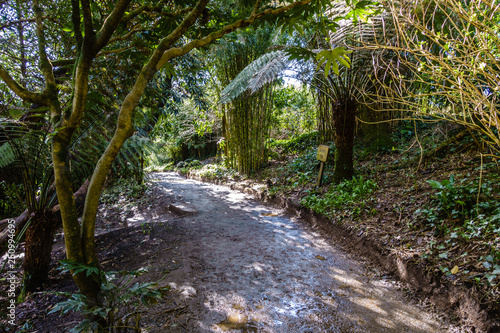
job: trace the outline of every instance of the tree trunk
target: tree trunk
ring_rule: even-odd
[[[335,165],[333,179],[334,183],[338,183],[345,179],[350,179],[353,175],[353,152],[356,110],[357,106],[355,101],[349,100],[347,101],[337,102],[333,107],[333,117],[334,129],[336,134],[334,139],[335,145]]]
[[[9,231],[7,230],[7,226],[11,220],[14,220],[14,225],[16,232],[16,234],[21,231],[30,218],[32,214],[26,209],[22,214],[15,218],[11,219],[5,219],[0,221],[0,255],[2,255],[8,250],[6,245],[9,238]],[[80,215],[83,210],[83,207],[87,191],[89,184],[89,180],[86,180],[84,183],[74,195],[76,207]],[[51,214],[55,215],[61,225],[61,217],[60,208],[58,204],[52,209]]]
[[[67,259],[85,265],[98,265],[97,260],[91,260],[97,256],[94,251],[88,257],[90,260],[85,260],[85,254],[82,243],[82,228],[78,220],[78,212],[75,198],[73,194],[69,161],[70,131],[66,127],[58,131],[54,136],[52,142],[52,158],[54,162],[54,168],[55,180],[65,240],[65,247]],[[83,272],[72,276],[81,293],[87,297],[88,303],[92,306],[100,303],[99,295],[101,290],[99,276],[88,276]],[[87,192],[87,197],[90,190],[90,182]]]
[[[224,156],[228,157],[228,152],[229,136],[227,126],[227,122],[225,106],[223,104],[222,111],[223,109],[222,120],[222,135],[224,138],[224,144],[223,148],[224,152]]]
[[[53,238],[59,222],[55,215],[50,212],[43,212],[39,213],[35,213],[31,220],[31,223],[26,232],[24,268],[24,283],[23,287],[25,292],[33,292],[42,289],[43,284],[46,282],[51,261],[51,254],[53,243]]]

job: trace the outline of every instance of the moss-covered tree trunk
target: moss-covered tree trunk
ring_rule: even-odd
[[[90,254],[85,252],[83,248],[82,227],[79,223],[75,200],[72,190],[72,186],[69,159],[69,153],[70,139],[68,133],[69,128],[65,128],[57,132],[52,141],[52,157],[54,164],[55,180],[64,232],[66,254],[66,258],[77,263],[89,265],[90,264],[97,265],[97,259],[93,260],[86,260],[86,258],[96,258],[95,253]],[[90,278],[84,273],[73,275],[73,278],[81,293],[86,296],[91,304],[99,304],[99,299],[100,285],[97,278]]]
[[[357,103],[353,100],[346,100],[348,101],[336,102],[333,106],[332,112],[333,118],[333,122],[335,134],[335,165],[333,179],[335,183],[341,182],[342,180],[352,178],[353,174],[353,152],[356,115]]]

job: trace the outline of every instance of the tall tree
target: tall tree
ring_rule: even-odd
[[[335,163],[333,180],[337,183],[345,179],[352,178],[354,172],[353,157],[356,117],[359,108],[364,105],[364,95],[370,93],[375,87],[370,77],[377,71],[377,66],[371,61],[375,51],[359,47],[361,40],[377,40],[377,34],[374,27],[381,26],[380,22],[385,20],[383,15],[374,15],[368,20],[353,20],[340,22],[339,27],[329,34],[328,42],[349,51],[349,62],[340,67],[335,64],[332,68],[326,61],[319,56],[331,57],[330,51],[321,51],[318,55],[320,63],[325,63],[316,73],[312,82],[316,89],[318,102],[318,123],[320,138],[335,141]],[[338,6],[336,10],[339,16],[348,17],[349,7]],[[370,14],[378,14],[378,10],[374,10]]]

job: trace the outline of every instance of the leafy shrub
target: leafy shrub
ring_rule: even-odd
[[[326,216],[333,217],[337,210],[344,209],[348,212],[355,214],[359,213],[361,208],[364,207],[365,199],[371,195],[377,188],[376,182],[370,179],[366,180],[362,177],[356,177],[351,180],[347,180],[337,185],[333,185],[329,188],[328,192],[321,196],[314,194],[309,194],[301,200],[301,204],[310,209],[318,213]]]
[[[142,197],[145,193],[149,186],[145,183],[138,184],[134,179],[121,178],[116,180],[109,186],[104,190],[101,196],[100,201],[106,204],[110,204],[125,200],[136,199]]]
[[[64,314],[71,312],[79,312],[87,318],[98,316],[106,320],[107,327],[102,327],[101,323],[87,319],[84,320],[70,331],[75,333],[82,332],[126,332],[128,327],[136,332],[141,332],[140,321],[142,312],[147,308],[157,303],[169,288],[163,288],[158,286],[160,281],[143,283],[135,282],[134,284],[134,279],[148,271],[144,269],[135,271],[105,272],[101,271],[96,267],[83,265],[67,260],[61,261],[63,271],[67,271],[72,270],[74,275],[79,273],[86,274],[88,278],[97,277],[100,281],[103,298],[103,304],[96,307],[89,304],[85,296],[81,294],[57,293],[69,297],[68,300],[57,303],[48,314],[58,312]]]
[[[224,166],[220,164],[206,164],[201,167],[197,172],[200,176],[205,178],[212,179],[237,178],[240,177],[236,170]]]
[[[295,159],[287,165],[287,168],[290,173],[305,172],[312,171],[316,170],[318,163],[317,158],[317,148],[313,147],[315,148],[310,148],[302,155]]]
[[[435,120],[430,117],[424,117],[420,120],[400,120],[396,126],[394,126],[392,133],[392,140],[397,144],[402,144],[411,140],[415,137],[415,125],[416,127],[417,133],[422,133],[431,130],[435,128]]]
[[[500,204],[496,198],[499,191],[491,182],[485,181],[479,186],[477,181],[467,183],[466,177],[457,183],[453,174],[449,179],[445,179],[440,182],[435,180],[429,180],[428,182],[436,191],[432,198],[431,207],[418,210],[417,213],[422,215],[431,223],[450,221],[461,224],[480,215],[490,215],[500,208]],[[478,196],[480,190],[481,197]]]
[[[202,166],[201,162],[198,160],[194,160],[190,162],[189,162],[187,166],[191,168],[197,168]]]
[[[176,168],[183,168],[187,166],[187,163],[185,161],[181,161],[176,164]]]
[[[302,134],[294,138],[287,140],[271,140],[270,145],[270,149],[280,149],[282,153],[289,154],[293,154],[302,152],[307,149],[313,146],[318,146],[318,131],[308,133]]]

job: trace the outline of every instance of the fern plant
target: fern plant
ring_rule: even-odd
[[[82,332],[127,332],[131,330],[135,332],[141,332],[141,316],[143,311],[157,303],[169,289],[169,287],[160,287],[161,280],[143,283],[135,282],[136,278],[146,273],[147,269],[140,269],[135,271],[105,272],[94,266],[83,265],[65,259],[61,263],[63,272],[70,271],[74,274],[86,274],[87,278],[98,277],[104,300],[99,306],[91,305],[83,294],[56,293],[68,297],[67,300],[58,303],[48,312],[64,314],[71,312],[80,313],[86,318],[70,331],[75,333]],[[98,321],[92,320],[97,316],[101,318],[106,318],[106,328]]]

